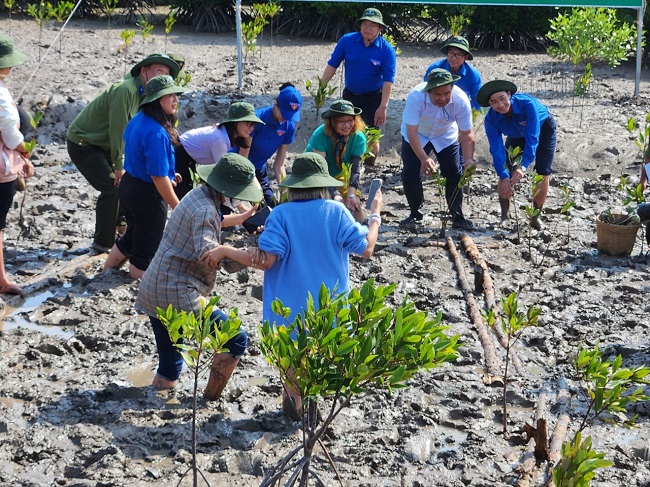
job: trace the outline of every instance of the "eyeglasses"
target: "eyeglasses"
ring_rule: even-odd
[[[461,52],[453,52],[448,50],[447,53],[447,57],[450,57],[458,59],[463,58],[465,58],[466,54],[467,53]]]
[[[341,119],[337,119],[339,120],[335,120],[335,124],[338,125],[354,125],[355,119],[347,119],[343,120]]]

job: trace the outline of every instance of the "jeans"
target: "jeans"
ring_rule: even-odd
[[[153,329],[158,351],[159,359],[159,365],[157,370],[157,374],[171,381],[177,380],[180,376],[183,365],[183,359],[180,353],[170,338],[167,330],[160,320],[154,316],[149,316]],[[248,338],[246,332],[240,328],[240,333],[226,343],[225,347],[234,358],[239,358],[244,354],[247,348]],[[220,322],[228,318],[226,314],[219,310],[214,310],[211,317],[216,320],[214,325],[218,326]]]

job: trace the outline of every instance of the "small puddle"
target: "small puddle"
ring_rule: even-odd
[[[135,387],[144,387],[149,386],[152,382],[155,375],[154,369],[152,363],[142,363],[144,364],[137,365],[131,368],[127,373],[127,380]]]
[[[33,311],[49,298],[53,296],[53,292],[47,291],[29,297],[18,307],[7,307],[4,314],[0,322],[0,330],[7,331],[22,328],[39,332],[47,335],[59,337],[63,340],[68,340],[74,336],[74,332],[65,329],[59,326],[41,325],[21,316],[24,313],[29,313]]]
[[[436,457],[447,452],[458,450],[463,442],[465,442],[468,436],[466,432],[454,428],[439,426],[425,427],[418,434],[406,439],[405,448],[414,461],[429,462],[434,461]]]
[[[252,386],[262,386],[268,384],[270,380],[268,377],[254,376],[252,376],[248,378],[248,384]]]

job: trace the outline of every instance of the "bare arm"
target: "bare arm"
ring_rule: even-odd
[[[475,136],[472,129],[468,131],[460,131],[459,135],[459,139],[464,160],[464,168],[474,164],[474,156],[475,140]]]
[[[393,82],[384,81],[382,88],[382,96],[381,100],[380,105],[376,111],[374,117],[374,124],[378,127],[384,124],[386,120],[387,109],[391,94],[392,90]]]
[[[368,224],[369,232],[367,236],[368,244],[365,250],[360,257],[367,258],[371,257],[374,251],[374,248],[377,241],[380,224],[379,219],[372,217],[375,214],[380,215],[381,208],[383,207],[383,197],[381,190],[377,190],[375,197],[371,205],[371,218],[369,219]]]
[[[330,82],[329,81],[335,74],[337,69],[333,67],[328,64],[325,69],[323,75],[321,79],[326,82]]]
[[[250,143],[248,148],[240,147],[239,150],[239,154],[244,157],[247,158],[248,158],[250,151]]]
[[[273,166],[276,180],[279,185],[286,177],[285,160],[288,148],[288,144],[283,144],[278,148]]]
[[[152,176],[153,182],[157,190],[161,196],[173,210],[178,204],[179,200],[174,192],[172,184],[169,178],[164,176]]]

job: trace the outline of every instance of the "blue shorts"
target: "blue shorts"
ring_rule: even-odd
[[[540,128],[539,142],[535,156],[534,170],[540,175],[547,176],[551,174],[556,149],[557,135],[557,127],[553,117],[549,112],[549,115]],[[526,139],[522,138],[507,137],[505,143],[506,151],[511,147],[519,147],[523,151]],[[512,166],[508,160],[507,164],[508,170],[512,175]]]

